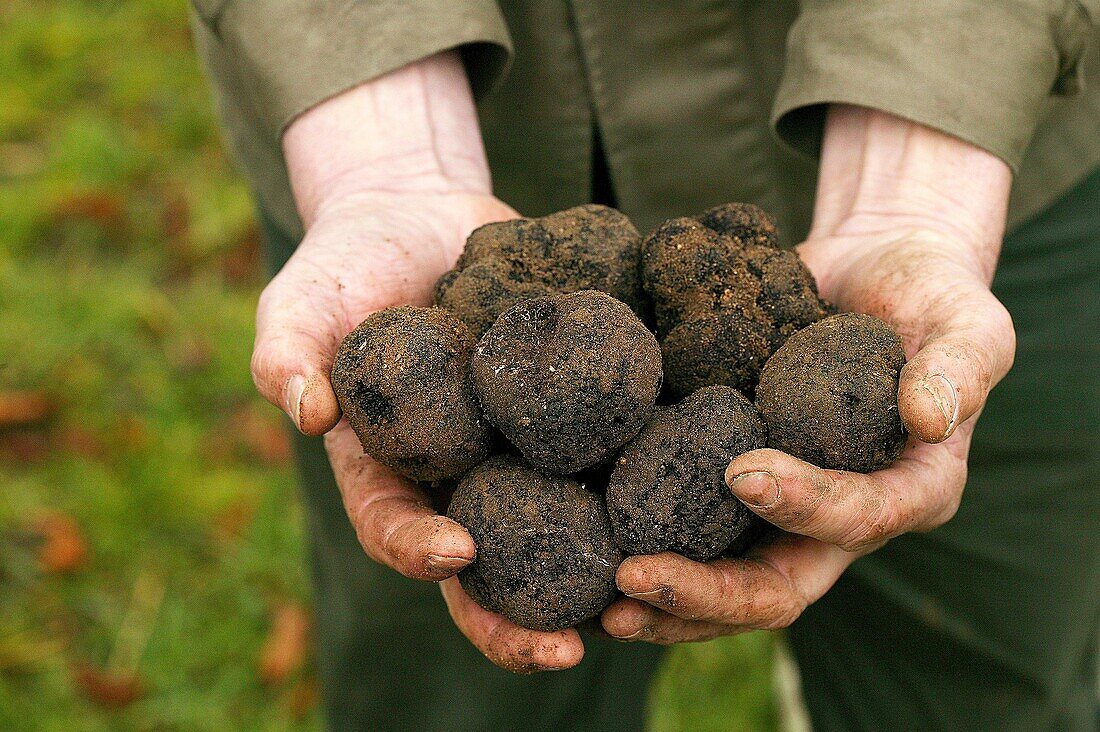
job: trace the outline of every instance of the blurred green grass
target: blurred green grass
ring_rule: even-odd
[[[309,664],[263,679],[259,660],[275,613],[309,603],[301,529],[286,440],[278,414],[254,395],[248,372],[254,306],[261,286],[258,236],[248,191],[226,160],[191,44],[184,0],[10,0],[0,5],[0,401],[22,392],[46,399],[42,415],[0,429],[0,729],[316,729],[320,723]],[[770,688],[771,638],[754,634],[674,650],[651,696],[654,730],[756,730],[776,727]],[[76,526],[53,540],[76,545],[71,563],[48,559],[48,538],[71,521]]]

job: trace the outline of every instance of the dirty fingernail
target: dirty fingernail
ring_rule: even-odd
[[[943,441],[951,435],[957,423],[959,414],[959,401],[956,387],[945,375],[935,374],[924,379],[921,384],[922,388],[929,393],[943,417],[945,425],[944,431],[938,441]]]
[[[639,629],[633,633],[626,635],[621,636],[613,635],[610,636],[616,640],[624,642],[628,642],[639,639],[642,635],[645,629]]]
[[[636,592],[628,592],[624,593],[629,597],[649,603],[656,602],[666,605],[672,605],[674,602],[674,597],[672,589],[666,586],[662,586],[650,591]]]
[[[772,506],[778,501],[780,492],[779,484],[773,475],[765,471],[755,471],[738,475],[730,482],[729,487],[745,504],[757,508],[768,508]]]
[[[302,402],[306,385],[306,380],[304,376],[300,375],[294,375],[289,379],[286,389],[286,403],[285,407],[288,414],[294,422],[296,427],[301,428],[301,412]]]
[[[434,573],[442,575],[450,575],[460,570],[470,563],[471,560],[463,557],[446,556],[435,554],[428,554],[426,558],[426,562],[428,566]]]

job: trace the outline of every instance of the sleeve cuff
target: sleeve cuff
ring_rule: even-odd
[[[214,30],[248,84],[252,104],[268,130],[277,138],[294,118],[324,100],[378,76],[447,49],[460,48],[475,96],[484,95],[504,72],[510,59],[511,43],[505,22],[495,0],[381,0],[353,2],[342,0],[207,0],[203,19]]]
[[[878,109],[943,131],[993,153],[1017,170],[1050,94],[1075,92],[1079,61],[1089,30],[1089,17],[1078,2],[1066,2],[1058,12],[1023,3],[985,0],[855,0],[807,0],[799,17],[789,32],[785,73],[773,105],[772,124],[779,138],[796,149],[815,156],[819,153],[827,104],[845,103]]]

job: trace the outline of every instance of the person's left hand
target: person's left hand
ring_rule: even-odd
[[[732,492],[756,513],[779,528],[739,558],[697,563],[673,553],[627,558],[618,569],[617,582],[624,595],[603,612],[603,628],[615,638],[667,644],[703,640],[753,629],[775,629],[789,626],[809,604],[820,598],[855,560],[904,532],[936,529],[956,514],[966,480],[966,462],[974,425],[990,389],[1010,369],[1016,344],[1010,315],[989,291],[1000,239],[997,208],[970,227],[963,216],[950,220],[894,212],[879,199],[869,207],[863,198],[819,195],[814,232],[798,251],[817,279],[822,295],[844,310],[874,314],[892,325],[902,337],[909,360],[901,374],[898,409],[911,437],[896,464],[871,474],[824,470],[773,449],[756,450],[733,459],[725,476]],[[923,128],[907,142],[925,138],[938,147],[931,156],[953,160],[952,152],[980,161],[964,173],[1007,197],[1007,170],[1000,161],[960,141]],[[863,125],[864,135],[884,132],[874,112],[848,109],[831,115],[833,148],[826,147],[823,174],[854,154],[853,126]],[[886,134],[900,134],[903,121],[889,118]],[[910,195],[913,189],[895,180],[893,195]],[[936,166],[925,165],[912,172],[919,180]]]

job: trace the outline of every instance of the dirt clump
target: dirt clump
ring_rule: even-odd
[[[723,384],[751,395],[765,361],[791,334],[828,314],[832,307],[818,296],[815,279],[795,252],[777,248],[774,222],[759,208],[744,204],[725,204],[693,218],[672,219],[660,225],[643,241],[641,267],[643,286],[655,303],[657,332],[662,348],[668,384],[673,396],[683,396],[708,385]]]
[[[733,457],[765,445],[766,427],[752,404],[735,389],[725,386],[707,386],[671,407],[659,407],[647,425],[621,452],[605,495],[616,544],[628,555],[673,551],[696,561],[705,561],[719,556],[746,531],[754,528],[755,515],[731,493],[724,480],[725,471]]]
[[[536,630],[551,631],[566,628],[597,615],[616,597],[615,572],[623,557],[613,543],[602,496],[569,479],[544,475],[532,469],[518,458],[505,455],[492,458],[468,473],[457,487],[447,515],[467,528],[477,545],[477,558],[457,576],[464,589],[482,607],[501,614],[516,624]]]
[[[543,472],[565,475],[587,469],[609,458],[642,428],[652,411],[662,382],[661,352],[654,336],[625,304],[599,291],[583,291],[569,294],[535,298],[519,303],[503,313],[477,344],[472,360],[473,381],[485,414],[530,463]]]
[[[885,323],[870,315],[847,313],[826,318],[797,332],[772,356],[763,369],[755,401],[769,427],[768,445],[826,469],[870,472],[887,467],[900,456],[907,438],[898,410],[897,398],[900,372],[906,360],[900,337]]]
[[[778,231],[774,219],[763,209],[753,204],[741,203],[726,203],[708,210],[698,217],[700,223],[722,235],[732,238],[742,246],[765,246],[779,249]]]
[[[491,449],[491,428],[481,413],[469,376],[469,364],[474,342],[466,325],[453,314],[440,309],[402,306],[373,313],[342,340],[331,371],[331,381],[342,411],[369,456],[404,476],[419,481],[437,481],[458,476],[487,458]]]
[[[645,297],[641,290],[638,273],[640,235],[628,218],[616,209],[589,203],[539,218],[521,218],[482,226],[471,234],[455,267],[440,279],[436,287],[436,304],[455,312],[466,322],[477,337],[484,333],[506,309],[526,299],[585,290],[600,290],[625,303],[642,315],[646,309]]]

